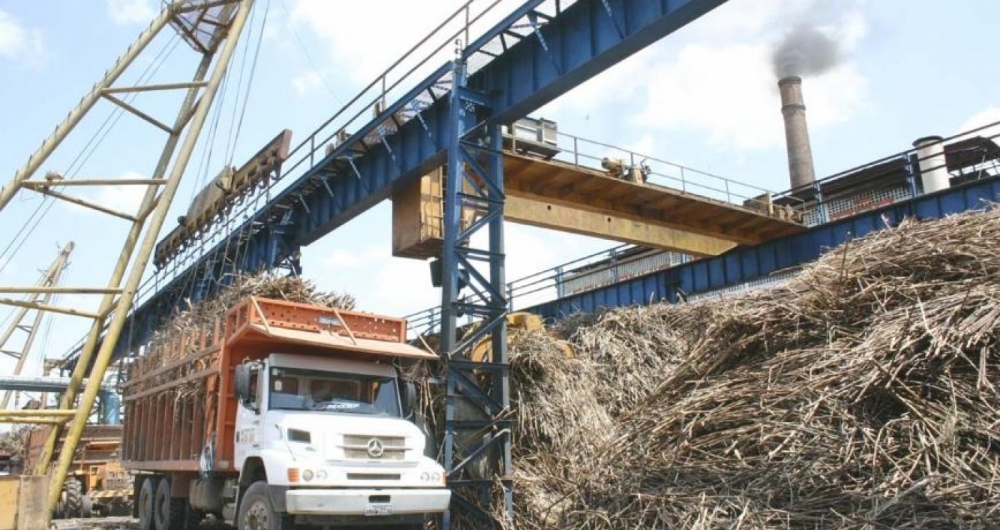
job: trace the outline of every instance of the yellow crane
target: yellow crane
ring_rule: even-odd
[[[5,411],[3,420],[14,423],[49,423],[54,424],[34,473],[42,475],[51,473],[51,481],[31,481],[43,491],[20,492],[20,498],[46,499],[46,510],[29,510],[32,522],[18,521],[22,527],[46,525],[59,500],[75,451],[97,397],[108,365],[172,202],[229,65],[254,2],[250,0],[171,0],[131,45],[0,191],[0,217],[16,194],[37,193],[126,221],[129,228],[105,287],[36,287],[0,286],[0,293],[71,293],[101,296],[97,311],[36,303],[37,309],[89,319],[91,323],[77,363],[58,409],[42,411]],[[76,178],[51,172],[41,178],[35,178],[41,167],[99,101],[108,102],[165,133],[166,138],[152,174],[147,178],[114,179],[106,178]],[[156,84],[121,85],[117,82],[130,68],[143,65],[140,59],[149,44],[167,28],[173,29],[192,49],[199,62],[192,78]],[[146,190],[134,213],[119,210],[75,192],[110,186],[142,186]],[[142,92],[178,92],[183,94],[172,122],[165,123],[133,105],[129,99]],[[56,445],[64,433],[65,441],[55,466],[51,465]],[[107,236],[96,234],[92,243],[108,248]],[[10,226],[18,221],[7,219],[0,222]]]

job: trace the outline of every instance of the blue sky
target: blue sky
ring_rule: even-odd
[[[839,41],[841,63],[821,76],[806,79],[804,89],[818,175],[828,175],[907,148],[915,138],[931,134],[950,135],[1000,118],[1000,71],[992,66],[1000,39],[994,27],[1000,16],[1000,2],[981,0],[946,2],[926,0],[730,0],[727,4],[535,113],[557,121],[561,131],[620,146],[777,192],[788,187],[778,91],[767,57],[782,35],[797,23],[807,22]],[[328,0],[259,0],[219,104],[219,119],[192,159],[170,219],[185,210],[194,192],[228,160],[238,164],[284,127],[302,139],[461,2],[454,0],[368,0],[362,3]],[[0,172],[4,183],[154,16],[159,3],[152,0],[26,1],[0,0]],[[304,274],[322,287],[354,293],[364,310],[401,315],[435,304],[440,294],[430,286],[426,263],[390,257],[390,208],[383,204],[304,250]],[[63,243],[73,239],[77,245],[65,284],[103,286],[122,241],[124,222],[63,204],[55,204],[16,254],[0,253],[0,284],[33,284]],[[71,164],[114,107],[102,102],[42,170],[75,168],[78,177],[121,177],[151,173],[164,135],[131,116],[123,116],[84,164]],[[516,226],[508,226],[509,280],[608,247],[613,243]],[[24,191],[0,215],[0,250],[6,248],[42,200]],[[58,357],[85,332],[83,320],[57,317],[44,334],[44,356]],[[181,44],[158,69],[155,81],[178,81],[190,75],[196,63],[195,55]],[[138,195],[120,186],[88,195],[123,209],[134,209]],[[171,96],[139,99],[141,109],[169,120]],[[85,308],[96,307],[96,298],[65,295],[60,303]],[[167,41],[155,41],[130,79],[149,64]],[[261,44],[250,92],[245,89],[258,40]],[[510,11],[519,1],[503,0],[498,13]],[[243,119],[237,136],[232,122]]]

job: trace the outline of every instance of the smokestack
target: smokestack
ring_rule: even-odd
[[[950,187],[950,175],[948,171],[944,148],[944,139],[939,136],[921,137],[912,143],[917,150],[922,183],[924,193],[933,193]]]
[[[791,188],[795,189],[812,184],[815,180],[815,173],[805,113],[805,107],[801,89],[802,79],[797,76],[788,76],[781,79],[778,83],[782,104],[782,112],[784,120]]]

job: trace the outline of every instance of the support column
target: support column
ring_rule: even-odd
[[[510,402],[506,320],[508,304],[505,280],[503,156],[501,126],[485,121],[491,116],[489,97],[466,88],[466,65],[460,60],[454,64],[454,82],[451,99],[444,205],[444,241],[442,255],[442,315],[441,354],[446,366],[445,465],[453,498],[452,509],[444,514],[443,527],[450,530],[453,510],[461,510],[466,517],[492,525],[493,506],[501,502],[509,522],[513,519]],[[478,328],[458,340],[456,322],[460,313],[480,321]],[[471,350],[483,340],[491,345],[491,354],[478,361],[472,361]],[[476,248],[473,235],[486,229],[487,248]],[[498,500],[492,488],[498,482],[503,489]],[[460,284],[471,292],[460,301]],[[475,219],[467,227],[462,224],[462,217]],[[470,432],[486,432],[484,436],[469,436]],[[463,217],[463,210],[475,214]]]

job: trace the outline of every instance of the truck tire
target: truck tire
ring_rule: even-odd
[[[82,489],[82,483],[75,478],[69,478],[65,481],[64,488],[65,499],[64,508],[65,516],[72,518],[82,517],[83,498]]]
[[[153,525],[153,504],[155,504],[156,488],[158,481],[157,477],[147,477],[142,482],[142,486],[139,490],[139,494],[136,500],[136,515],[139,519],[139,530],[154,530]]]
[[[93,504],[91,498],[87,495],[83,495],[81,499],[81,506],[80,510],[79,517],[84,518],[89,518],[93,516]]]
[[[180,498],[174,500],[171,496],[171,481],[167,478],[162,478],[157,486],[153,505],[153,512],[154,530],[185,530],[185,518],[186,504],[185,500]]]
[[[267,483],[263,481],[257,481],[247,489],[240,503],[239,512],[237,520],[237,530],[292,530],[294,526],[294,519],[286,514],[276,512],[271,503]]]
[[[138,530],[153,530],[153,508],[157,482],[157,477],[147,477],[142,483],[136,501],[136,506],[138,521]]]

